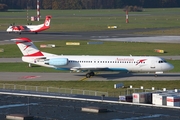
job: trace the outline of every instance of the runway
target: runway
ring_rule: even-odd
[[[114,30],[98,31],[94,31],[76,32],[48,32],[48,31],[37,33],[39,34],[29,33],[23,33],[20,35],[17,33],[9,33],[2,31],[0,31],[0,37],[1,35],[0,44],[7,43],[13,43],[8,41],[11,39],[12,39],[20,37],[25,37],[29,38],[33,41],[38,41],[63,40],[94,40],[103,41],[107,41],[134,42],[149,42],[168,43],[180,43],[180,36],[155,36],[149,35],[135,34],[133,33],[147,31],[159,30],[163,30],[165,29],[152,28],[150,29],[140,29],[122,30]]]

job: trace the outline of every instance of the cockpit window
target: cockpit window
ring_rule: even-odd
[[[162,60],[158,61],[158,63],[166,63],[166,61],[165,60]]]

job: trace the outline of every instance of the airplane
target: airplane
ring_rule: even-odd
[[[37,25],[10,25],[7,29],[6,31],[9,33],[14,32],[21,34],[21,32],[33,32],[37,34],[39,32],[46,30],[50,28],[50,24],[51,16],[49,15],[47,15],[43,24]]]
[[[95,75],[94,71],[115,71],[124,72],[122,71],[129,72],[155,72],[155,75],[160,74],[161,74],[165,71],[168,71],[174,68],[174,66],[167,62],[162,58],[154,56],[99,56],[79,55],[58,55],[40,51],[33,43],[29,38],[25,38],[21,37],[23,38],[10,39],[15,42],[17,42],[16,43],[23,55],[22,57],[22,61],[32,64],[33,64],[46,67],[54,68],[58,70],[67,70],[77,72],[87,72],[85,76],[88,78]]]

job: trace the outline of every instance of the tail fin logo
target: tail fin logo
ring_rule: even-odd
[[[44,26],[48,27],[50,24],[51,16],[49,14],[48,17],[47,15],[44,23]]]
[[[23,49],[25,50],[32,45],[28,45]]]
[[[45,24],[45,26],[49,26],[50,24],[50,19],[46,19]]]

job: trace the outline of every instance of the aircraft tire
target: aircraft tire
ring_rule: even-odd
[[[90,76],[94,76],[96,74],[94,72],[90,72]]]
[[[90,78],[91,77],[90,73],[87,73],[86,76],[86,78]]]

